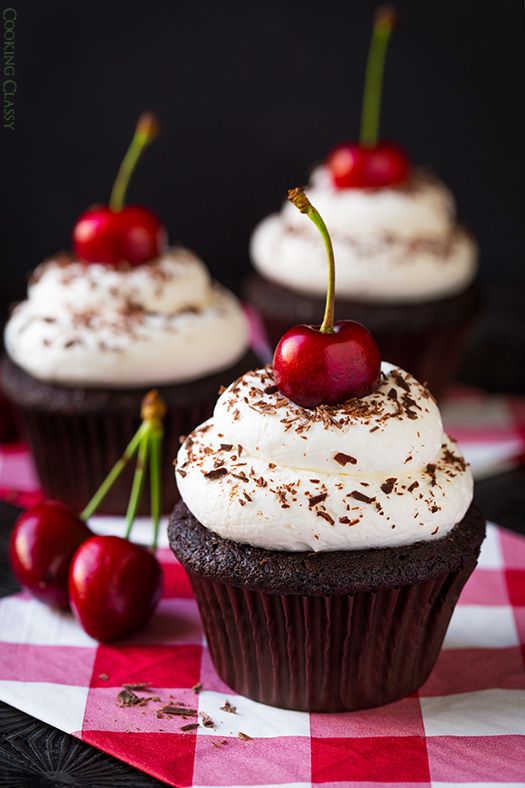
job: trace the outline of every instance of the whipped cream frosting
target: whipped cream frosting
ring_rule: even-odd
[[[361,189],[335,189],[325,165],[314,170],[306,194],[323,218],[331,234],[337,263],[336,288],[338,295],[348,298],[384,302],[409,302],[434,299],[456,293],[465,287],[474,277],[477,269],[477,248],[475,242],[456,221],[455,201],[443,182],[421,171],[415,170],[407,183],[393,187]],[[321,237],[315,227],[289,203],[285,202],[280,213],[265,218],[255,229],[251,242],[251,256],[256,269],[264,276],[293,290],[316,295],[324,295],[326,288],[326,255]]]
[[[246,373],[221,394],[212,418],[196,429],[181,446],[176,463],[176,477],[181,496],[192,513],[204,526],[228,539],[269,549],[293,551],[322,551],[387,547],[441,538],[462,519],[472,501],[473,479],[455,443],[444,432],[439,410],[429,391],[403,370],[383,362],[380,386],[371,395],[335,406],[320,406],[310,411],[299,407],[278,392],[270,367]]]
[[[64,255],[48,260],[37,268],[30,280],[27,299],[15,308],[6,326],[5,345],[9,356],[28,373],[41,380],[68,385],[130,387],[184,382],[225,369],[239,359],[248,347],[248,326],[241,307],[234,295],[212,281],[204,264],[191,252],[183,248],[174,248],[157,260],[138,266],[108,266],[101,264],[84,264]]]

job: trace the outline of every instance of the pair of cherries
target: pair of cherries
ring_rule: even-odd
[[[133,634],[143,626],[154,611],[161,593],[161,568],[153,553],[120,537],[95,535],[70,505],[59,501],[47,500],[20,515],[10,538],[9,556],[12,569],[19,582],[33,595],[45,604],[62,609],[70,607],[88,635],[104,642],[120,639]]]
[[[18,518],[10,538],[9,555],[11,566],[19,582],[44,603],[61,608],[70,608],[88,634],[101,641],[112,641],[132,635],[144,625],[154,611],[160,597],[162,584],[162,571],[155,554],[162,508],[160,476],[163,421],[167,406],[153,389],[142,400],[140,426],[81,514],[77,513],[70,505],[59,501],[48,500],[25,512]],[[126,516],[126,538],[94,535],[85,523],[97,509],[128,463],[136,454],[137,460]],[[140,501],[147,466],[150,470],[151,510],[153,525],[153,545],[151,550],[133,544],[129,539]]]

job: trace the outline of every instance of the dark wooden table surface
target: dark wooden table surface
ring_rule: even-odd
[[[160,782],[77,740],[5,704],[0,703],[0,788],[58,788],[65,786],[72,788],[120,788],[161,786]],[[483,318],[469,340],[459,373],[460,380],[493,392],[525,393],[525,321],[524,316],[525,288],[491,287],[488,292],[487,308]],[[521,468],[476,484],[475,499],[487,518],[525,535],[525,469]],[[6,549],[10,531],[18,512],[16,508],[0,502],[0,596],[15,592],[18,587],[10,572]]]

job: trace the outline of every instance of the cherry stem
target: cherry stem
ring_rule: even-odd
[[[101,484],[80,515],[83,520],[88,520],[96,511],[124,469],[130,459],[134,456],[138,449],[142,439],[148,428],[148,423],[143,422],[131,440],[120,458],[110,471]]]
[[[152,428],[150,436],[150,479],[151,501],[151,513],[154,525],[152,550],[156,550],[158,541],[161,511],[161,500],[162,496],[161,481],[161,450],[163,435],[162,423],[159,428]]]
[[[135,520],[142,493],[144,481],[144,477],[148,459],[149,446],[151,434],[151,425],[148,424],[148,428],[145,432],[139,445],[136,467],[134,475],[126,516],[126,528],[125,539],[129,539],[131,535],[131,531]]]
[[[126,531],[125,538],[129,539],[142,493],[146,468],[149,460],[150,465],[151,511],[154,529],[153,534],[153,550],[157,547],[162,504],[161,492],[161,449],[164,430],[162,420],[166,412],[166,406],[156,390],[150,390],[142,400],[141,409],[142,423],[117,462],[110,471],[81,514],[82,520],[88,520],[95,512],[132,457],[138,452],[137,462],[126,515]]]
[[[127,191],[131,177],[141,156],[144,151],[159,134],[159,124],[156,117],[150,113],[145,113],[139,119],[133,137],[120,166],[110,195],[109,208],[117,213],[123,209]]]
[[[335,281],[335,264],[333,247],[329,233],[324,221],[315,207],[311,204],[302,188],[295,188],[288,191],[288,197],[289,201],[312,221],[319,230],[322,236],[327,254],[328,262],[328,282],[325,309],[323,321],[320,327],[321,333],[334,333]]]
[[[391,6],[382,6],[376,12],[367,61],[361,121],[360,138],[360,144],[365,147],[373,147],[377,145],[379,133],[382,87],[386,54],[391,33],[396,21],[396,12]]]

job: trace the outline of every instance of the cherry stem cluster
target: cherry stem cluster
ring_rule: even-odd
[[[377,145],[379,133],[382,87],[386,54],[391,33],[396,21],[396,14],[393,8],[386,6],[382,6],[376,12],[369,50],[366,70],[360,134],[360,144],[365,147],[373,147]]]
[[[157,546],[161,514],[162,491],[161,486],[161,453],[163,434],[163,420],[166,410],[165,404],[156,391],[152,390],[143,398],[141,410],[142,423],[119,459],[110,471],[81,514],[82,519],[87,520],[94,514],[130,460],[137,454],[137,461],[126,516],[126,529],[125,538],[129,540],[142,494],[145,474],[149,463],[151,498],[151,514],[153,522],[153,537],[152,546],[155,551]]]
[[[151,143],[159,134],[160,128],[156,117],[150,113],[145,113],[139,119],[131,142],[119,168],[110,196],[109,206],[111,210],[118,212],[122,210],[124,206],[127,191],[131,177],[142,154]]]
[[[312,221],[321,233],[327,254],[328,264],[328,282],[324,316],[319,330],[323,333],[334,333],[335,284],[335,264],[333,247],[328,230],[321,216],[315,207],[311,204],[302,188],[297,187],[288,191],[288,197],[289,201]]]

